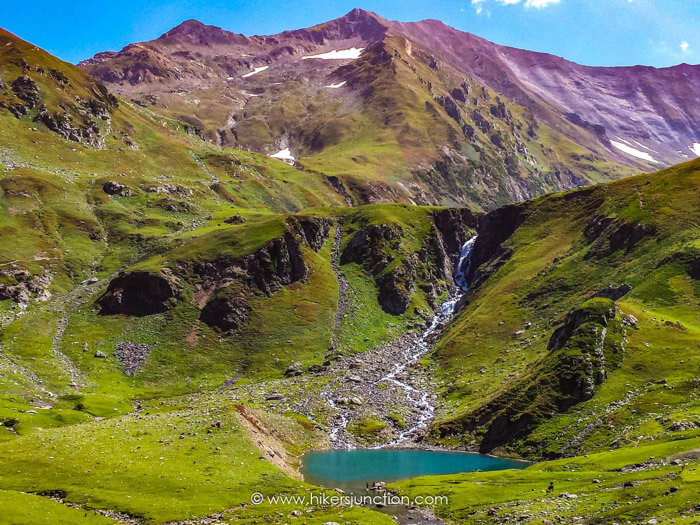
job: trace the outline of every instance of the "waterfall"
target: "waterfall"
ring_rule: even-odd
[[[467,240],[461,248],[459,259],[455,269],[454,279],[456,284],[458,285],[463,292],[467,290],[468,284],[466,280],[469,274],[471,267],[471,255],[477,236],[475,235]]]
[[[435,314],[431,323],[417,339],[412,347],[407,349],[405,361],[396,364],[391,372],[379,381],[390,381],[403,389],[408,397],[420,411],[418,419],[414,425],[406,429],[393,441],[375,448],[398,445],[405,441],[427,426],[434,416],[435,407],[430,401],[429,392],[420,392],[410,385],[398,378],[407,368],[415,363],[431,349],[431,337],[436,330],[446,324],[453,318],[456,305],[459,300],[467,290],[468,284],[466,280],[471,266],[471,253],[477,237],[476,235],[466,241],[461,248],[459,259],[455,268],[455,281],[460,290],[457,294],[440,305]],[[418,400],[413,399],[416,395],[420,396]]]

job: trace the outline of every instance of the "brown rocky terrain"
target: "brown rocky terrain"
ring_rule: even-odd
[[[132,44],[117,52],[102,52],[79,65],[118,93],[157,112],[185,121],[214,143],[266,153],[330,175],[356,203],[401,200],[424,204],[470,204],[487,209],[552,191],[571,188],[677,163],[694,157],[694,144],[700,141],[700,67],[684,64],[663,70],[643,66],[608,68],[582,66],[551,55],[500,46],[433,20],[411,23],[390,22],[372,13],[356,9],[345,16],[314,27],[267,36],[244,36],[190,19],[153,41]],[[368,145],[382,143],[384,150],[370,151]],[[399,176],[400,184],[388,178],[393,174]]]

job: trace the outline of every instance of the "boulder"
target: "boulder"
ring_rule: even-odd
[[[143,271],[136,271],[129,273],[122,273],[111,281],[105,293],[97,302],[101,309],[101,314],[106,315],[120,314],[136,316],[143,316],[165,312],[173,306],[176,298],[176,292],[168,279],[164,275]]]
[[[131,194],[126,185],[113,181],[108,181],[103,184],[103,190],[106,194],[111,195],[116,195],[125,196]]]
[[[242,296],[234,295],[216,297],[207,302],[200,312],[200,320],[210,326],[219,328],[223,331],[229,331],[234,330],[242,326],[246,323],[248,316],[248,304]]]
[[[285,376],[288,377],[298,376],[302,374],[301,363],[297,362],[288,366],[288,367],[285,371]]]

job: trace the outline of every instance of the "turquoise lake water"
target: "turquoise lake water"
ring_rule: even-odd
[[[471,453],[448,451],[434,451],[410,449],[361,449],[359,450],[334,450],[310,452],[303,456],[301,472],[308,483],[330,488],[340,488],[346,491],[364,490],[366,485],[376,481],[392,482],[427,475],[452,474],[479,470],[487,471],[525,468],[530,463],[509,459],[505,459]]]

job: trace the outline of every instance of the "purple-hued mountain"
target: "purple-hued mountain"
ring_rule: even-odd
[[[411,174],[398,193],[408,193],[415,202],[467,201],[469,192],[490,195],[485,205],[520,199],[555,189],[563,189],[674,164],[700,155],[700,66],[683,64],[663,69],[641,66],[608,68],[583,66],[555,56],[497,45],[434,20],[406,23],[390,21],[357,8],[341,18],[306,29],[287,31],[276,35],[247,37],[189,19],[153,41],[128,45],[119,52],[102,52],[79,65],[113,90],[161,114],[189,122],[215,143],[279,155],[308,167],[345,178],[350,185],[362,176],[366,200],[384,199],[388,176]],[[390,149],[391,155],[371,151],[379,144]],[[366,184],[367,178],[376,179],[376,187]]]

